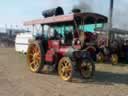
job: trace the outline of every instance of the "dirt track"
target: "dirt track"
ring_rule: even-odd
[[[40,74],[36,74],[32,73],[29,71],[25,62],[25,57],[22,55],[17,54],[13,49],[1,48],[0,51],[0,96],[128,96],[128,66],[115,66],[98,64],[96,67],[96,69],[97,71],[93,80],[86,81],[81,78],[77,78],[77,77],[71,82],[65,82],[58,77],[60,76],[54,75]]]

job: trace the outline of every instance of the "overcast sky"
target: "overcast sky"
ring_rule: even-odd
[[[79,1],[83,1],[81,0],[1,0],[0,3],[0,27],[4,27],[6,23],[7,25],[8,23],[8,27],[10,27],[10,25],[17,26],[15,25],[22,26],[24,21],[33,19],[40,18],[41,16],[41,11],[47,9],[58,6],[58,5],[64,7],[65,12],[66,14],[69,13],[73,6],[79,4]],[[113,20],[114,22],[114,26],[118,27],[121,26],[123,28],[127,27],[128,29],[128,21],[127,19],[128,15],[127,11],[128,7],[128,0],[115,0],[114,8],[115,6],[114,12],[114,16]],[[91,7],[91,11],[94,12],[100,13],[107,16],[108,15],[109,1],[110,0],[82,0],[85,2]]]

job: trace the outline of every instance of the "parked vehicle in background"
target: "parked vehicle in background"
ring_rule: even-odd
[[[98,34],[97,37],[97,45],[99,50],[98,51],[97,57],[97,61],[103,62],[106,58],[107,60],[109,59],[112,63],[113,64],[117,64],[119,60],[120,61],[125,61],[127,60],[128,50],[128,41],[127,43],[128,39],[127,40],[128,36],[128,31],[123,30],[114,28],[113,28],[111,29],[110,30],[110,36],[108,36],[108,32],[107,29],[96,29],[96,33]],[[108,42],[109,40],[109,44]]]

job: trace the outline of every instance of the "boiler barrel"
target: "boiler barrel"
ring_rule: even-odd
[[[49,9],[42,12],[42,15],[45,17],[49,17],[54,16],[63,15],[64,13],[63,8],[59,7],[56,8],[50,9]]]

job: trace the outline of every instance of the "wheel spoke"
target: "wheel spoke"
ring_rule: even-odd
[[[39,58],[40,56],[40,52],[38,52],[36,53]]]
[[[63,70],[60,70],[61,74],[63,74]]]
[[[70,77],[69,73],[70,74],[72,70],[71,69],[70,67],[66,66],[65,68],[64,66],[62,73],[63,71],[63,76],[67,77],[67,79],[69,75]]]
[[[69,61],[68,63],[67,61],[66,66],[70,66]]]
[[[35,69],[35,62],[34,61],[30,63],[31,68],[34,69]]]
[[[89,67],[90,69],[91,64],[89,63],[87,63],[87,67]]]
[[[72,75],[70,73],[72,72],[67,72],[67,76],[68,76]]]
[[[36,62],[33,61],[29,64],[32,65]]]
[[[33,45],[32,52],[35,53],[37,52],[37,48],[36,45]]]
[[[70,68],[67,70],[70,72],[73,70]]]
[[[62,63],[60,66],[61,70],[64,66]]]
[[[64,62],[63,61],[62,66],[66,66]]]
[[[31,54],[33,53],[29,54],[29,56],[33,57],[33,54]]]
[[[30,65],[34,70],[35,68],[38,64],[37,63],[37,59],[36,61],[33,57],[31,64],[30,62]]]
[[[36,56],[35,59],[36,61],[40,62],[41,61],[41,57],[40,56]]]
[[[91,73],[90,71],[85,70],[81,70],[82,73],[84,77],[90,77]]]
[[[39,63],[37,62],[39,61],[35,59],[35,64]]]
[[[34,67],[37,68],[39,67],[39,64],[37,63],[36,62]]]
[[[35,53],[35,49],[34,51],[35,47],[35,45],[33,45],[31,49],[31,52],[34,53]]]
[[[82,63],[80,68],[84,68],[88,65],[84,62]]]
[[[66,67],[68,62],[66,60],[65,62],[64,60],[64,64]]]
[[[65,76],[65,72],[62,72],[61,75],[64,76]]]
[[[69,76],[67,72],[66,72],[64,76],[67,77]]]

